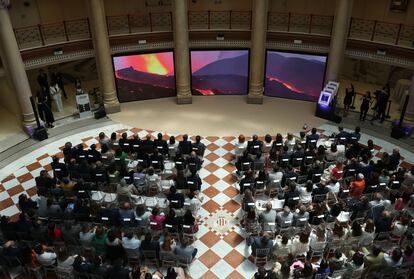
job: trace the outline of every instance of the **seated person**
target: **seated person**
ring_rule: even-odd
[[[394,248],[390,253],[384,254],[384,261],[386,265],[386,266],[395,268],[401,266],[401,265],[403,261],[402,253],[401,249],[397,247],[398,248]]]
[[[148,154],[152,154],[154,150],[154,143],[151,138],[151,135],[149,134],[147,134],[144,140],[142,140],[140,147],[140,153]]]
[[[356,181],[351,182],[350,187],[350,195],[354,197],[354,198],[358,198],[362,195],[365,188],[365,184],[364,175],[361,173],[360,172],[357,176],[357,177]]]
[[[176,188],[175,186],[171,186],[169,192],[169,194],[167,194],[167,199],[169,202],[169,204],[170,208],[179,209],[183,207],[184,203],[184,196],[182,193],[178,193]]]
[[[151,216],[149,216],[150,224],[151,229],[155,231],[162,231],[164,227],[165,221],[165,216],[160,214],[160,211],[158,207],[155,207],[152,209]]]
[[[60,180],[62,180],[63,177],[67,177],[69,175],[68,172],[66,165],[63,163],[59,162],[59,157],[55,156],[53,156],[52,159],[52,163],[50,164],[52,168],[54,174],[54,178]]]
[[[192,150],[192,145],[191,141],[188,140],[188,135],[186,134],[184,135],[183,136],[183,140],[179,142],[178,149],[180,154],[181,154],[185,156],[191,155],[190,154]]]
[[[370,266],[375,265],[373,266],[381,264],[384,262],[384,254],[380,246],[376,245],[374,245],[371,247],[371,251],[367,251],[369,250],[365,247],[361,247],[363,248],[361,249],[364,255],[364,260],[366,264]]]
[[[202,159],[204,155],[206,147],[201,141],[201,138],[198,134],[195,139],[195,141],[192,145],[192,151],[196,152],[197,156]]]
[[[292,226],[293,220],[293,215],[289,207],[285,205],[283,211],[279,212],[276,217],[276,222],[278,226],[278,228],[286,228]]]
[[[157,256],[157,258],[159,258],[159,254],[160,246],[158,241],[154,241],[152,238],[152,237],[151,233],[146,233],[145,236],[144,241],[143,239],[140,246],[140,250],[143,251],[155,251]]]
[[[175,210],[172,208],[170,208],[166,217],[165,222],[164,220],[166,230],[172,233],[176,233],[181,230],[181,227],[183,223],[183,221],[181,217],[177,217],[176,214]]]
[[[164,155],[164,156],[168,154],[168,145],[167,141],[163,139],[163,135],[160,133],[157,134],[157,140],[156,138],[153,142],[154,147],[154,151],[157,150],[160,154]]]
[[[247,146],[247,150],[249,154],[254,155],[256,155],[262,150],[263,142],[259,140],[257,135],[253,135],[252,138],[252,140],[248,142]]]
[[[38,262],[41,266],[52,266],[56,264],[57,256],[53,250],[47,247],[45,247],[41,244],[37,244],[34,249],[34,251],[36,254],[36,258]]]
[[[266,205],[266,210],[260,213],[259,216],[259,221],[261,224],[263,229],[264,228],[268,228],[269,226],[271,227],[273,226],[268,224],[275,224],[277,214],[275,210],[272,210],[272,204],[271,202],[267,202]]]
[[[186,164],[188,168],[190,171],[191,172],[197,171],[201,169],[202,163],[201,159],[198,157],[195,151],[193,151],[189,154],[191,155],[186,159]]]
[[[138,191],[133,184],[127,184],[124,178],[122,178],[116,189],[118,197],[118,200],[124,201],[125,199],[129,201],[131,200],[131,195],[137,195],[139,194]]]
[[[270,239],[268,234],[264,232],[263,236],[259,237],[261,236],[254,237],[254,238],[251,244],[252,254],[252,256],[256,257],[258,256],[260,257],[269,256],[272,254],[273,244],[272,240]],[[256,253],[258,249],[268,249],[268,250],[267,254]]]
[[[240,194],[243,194],[245,190],[245,189],[249,189],[253,192],[254,191],[254,187],[255,183],[254,174],[252,171],[248,171],[247,173],[246,171],[244,178],[240,181],[239,185],[240,189]]]
[[[271,279],[275,278],[275,276],[272,270],[267,270],[263,267],[259,267],[258,270],[259,271],[254,274],[254,279]]]
[[[174,252],[179,260],[180,261],[184,260],[187,263],[189,263],[193,261],[198,251],[196,247],[195,249],[191,244],[190,246],[187,238],[183,238],[179,244],[175,247]]]
[[[239,157],[238,158],[236,162],[236,167],[239,174],[242,171],[248,171],[252,169],[253,165],[253,161],[249,154],[247,150],[246,149],[243,153],[243,155]]]
[[[163,155],[159,153],[158,149],[154,149],[154,151],[152,155],[151,155],[149,159],[150,165],[153,169],[158,170],[164,170],[164,162]]]

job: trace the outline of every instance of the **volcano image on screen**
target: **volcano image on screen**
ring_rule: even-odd
[[[193,95],[234,95],[247,94],[248,90],[249,53],[248,50],[193,50],[191,53],[192,90]]]
[[[317,102],[323,85],[326,63],[326,56],[312,55],[295,53],[291,53],[271,51],[267,51],[267,55],[265,77],[265,95],[268,96]]]
[[[124,102],[159,98],[176,96],[175,88],[174,65],[173,52],[167,52],[151,53],[123,56],[117,56],[113,58],[118,95],[120,102]]]

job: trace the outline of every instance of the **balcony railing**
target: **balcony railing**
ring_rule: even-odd
[[[89,19],[80,19],[39,25],[15,29],[15,34],[20,50],[35,48],[82,40],[87,40],[91,38]],[[414,39],[414,26],[362,19],[352,18],[350,22],[349,39],[361,40],[412,48]],[[332,32],[334,16],[292,13],[283,13],[269,12],[267,32],[285,32],[301,34],[306,34],[329,37]],[[113,16],[107,16],[107,29],[110,37],[124,35],[157,32],[172,32],[172,12],[155,13]],[[190,31],[226,30],[243,31],[250,31],[252,24],[252,15],[250,11],[188,11],[188,27]]]

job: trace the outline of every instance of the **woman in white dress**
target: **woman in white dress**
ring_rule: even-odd
[[[55,85],[50,86],[50,92],[52,99],[54,102],[56,109],[58,112],[62,112],[63,110],[62,96],[62,92],[58,84],[56,83],[53,84]]]

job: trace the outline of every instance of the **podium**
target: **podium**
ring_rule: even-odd
[[[92,114],[90,102],[88,94],[79,94],[81,95],[76,95],[77,108],[78,108],[80,118],[84,118],[87,117],[92,116]]]
[[[316,109],[315,116],[338,123],[342,121],[341,117],[335,114],[335,110],[337,98],[339,87],[339,83],[334,81],[329,81],[321,92],[319,98]]]

